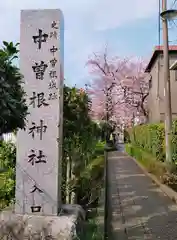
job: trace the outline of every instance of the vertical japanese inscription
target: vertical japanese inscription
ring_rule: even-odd
[[[54,68],[57,62],[56,58],[52,58],[54,59],[50,60],[50,65],[51,63],[52,68]]]
[[[40,29],[38,30],[38,34],[39,35],[35,36],[32,37],[35,44],[39,44],[37,45],[39,50],[40,48],[41,50],[42,44],[42,43],[47,41],[48,35],[49,34],[43,33],[44,32]]]
[[[29,127],[29,131],[28,133],[30,136],[30,133],[33,139],[35,138],[35,134],[38,134],[40,138],[41,141],[43,138],[43,133],[45,133],[47,129],[47,125],[44,124],[44,120],[40,120],[40,124],[38,125],[37,126],[35,122],[33,122],[31,123],[31,127]]]
[[[34,193],[37,192],[40,194],[44,192],[37,186],[36,185],[35,183],[33,187],[33,189],[29,192],[33,194],[33,205],[31,207],[31,211],[32,213],[36,213],[41,212],[42,208],[41,210],[42,207],[39,205],[37,205],[35,204]]]
[[[53,45],[51,49],[50,47],[50,51],[53,57],[50,61],[50,65],[52,69],[49,72],[50,81],[48,87],[51,92],[49,94],[48,100],[57,100],[58,98],[58,89],[57,85],[56,80],[58,77],[57,72],[55,66],[56,68],[57,59],[56,61],[55,55],[58,50],[58,48]],[[56,39],[57,39],[58,33],[56,30],[58,30],[58,25],[56,21],[53,21],[51,24],[52,32],[50,32],[50,38],[53,37]]]
[[[58,178],[57,174],[58,170],[58,164],[59,154],[57,140],[59,136],[58,129],[59,117],[57,109],[60,109],[59,96],[59,92],[60,60],[59,56],[60,43],[59,24],[61,14],[59,10],[42,10],[36,11],[24,10],[22,15],[21,24],[21,47],[20,49],[21,71],[24,76],[25,81],[25,85],[24,89],[26,93],[30,113],[27,118],[27,124],[24,131],[19,131],[20,147],[20,151],[18,150],[17,157],[18,161],[27,174],[29,180],[21,184],[17,177],[17,182],[24,186],[25,198],[28,201],[24,201],[26,213],[35,213],[52,214],[56,215],[58,212],[58,202],[60,201],[58,198]],[[19,202],[23,197],[23,195],[18,192],[16,195]],[[17,168],[17,175],[20,176],[19,172]],[[20,146],[24,143],[24,149]],[[18,207],[17,208],[17,212],[19,212]]]
[[[39,108],[42,106],[49,106],[49,105],[46,101],[45,95],[44,92],[41,92],[36,94],[36,92],[33,92],[33,94],[30,98],[30,103],[28,104],[33,106],[34,109],[36,106]],[[37,103],[36,105],[36,101],[37,99]]]
[[[58,49],[58,47],[57,49],[54,45],[51,49],[50,47],[50,51],[52,54],[54,56]]]
[[[36,63],[36,61],[34,66],[32,66],[33,71],[35,72],[36,78],[36,79],[43,80],[44,79],[44,75],[45,71],[48,66],[48,65],[44,63],[44,61],[39,62],[41,63]]]
[[[31,149],[31,152],[28,156],[28,162],[31,163],[32,167],[33,166],[36,164],[40,163],[44,163],[48,162],[46,160],[46,156],[44,155],[42,150],[39,150],[38,152],[38,156],[35,151],[36,150]]]

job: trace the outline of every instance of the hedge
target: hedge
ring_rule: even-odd
[[[153,157],[158,160],[163,161],[165,160],[165,134],[164,123],[161,123],[157,124],[153,124],[139,125],[127,130],[126,131],[127,141],[133,145],[142,149]],[[172,136],[172,157],[173,161],[177,162],[177,119],[173,122],[171,138]]]
[[[0,210],[4,207],[10,204],[13,199],[15,195],[15,169],[16,153],[16,149],[15,145],[9,142],[8,143],[4,142],[0,142]]]

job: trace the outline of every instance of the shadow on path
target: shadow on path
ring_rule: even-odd
[[[116,152],[110,152],[108,159],[108,222],[109,226],[108,239],[112,240],[117,239],[115,240],[122,239],[120,240],[129,239],[133,240],[154,239],[173,240],[177,239],[177,205],[172,202],[156,185],[152,183],[151,179],[147,177],[131,158],[122,153]]]

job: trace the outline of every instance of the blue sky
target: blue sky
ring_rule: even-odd
[[[158,0],[128,0],[126,1],[118,0],[48,0],[8,0],[0,2],[0,40],[13,41],[19,41],[20,31],[20,9],[56,8],[60,8],[63,12],[65,20],[65,76],[67,83],[72,85],[76,84],[82,87],[90,78],[88,71],[85,64],[89,56],[94,52],[103,51],[106,45],[108,46],[108,51],[110,56],[118,55],[123,57],[128,56],[140,56],[149,59],[152,53],[153,47],[158,44]],[[170,32],[170,40],[177,39],[177,28],[173,24],[173,28]],[[170,7],[173,0],[168,1]]]

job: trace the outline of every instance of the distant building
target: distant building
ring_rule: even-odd
[[[146,68],[145,72],[149,73],[151,77],[151,79],[149,83],[150,87],[150,92],[148,98],[149,122],[155,122],[164,121],[165,117],[165,112],[164,91],[164,82],[163,61],[163,50],[162,46],[156,46],[151,58]],[[171,72],[170,70],[171,91],[171,92],[172,114],[173,118],[177,118],[177,71],[172,70]],[[169,53],[170,67],[177,59],[177,45],[173,45],[175,46],[169,46]]]

